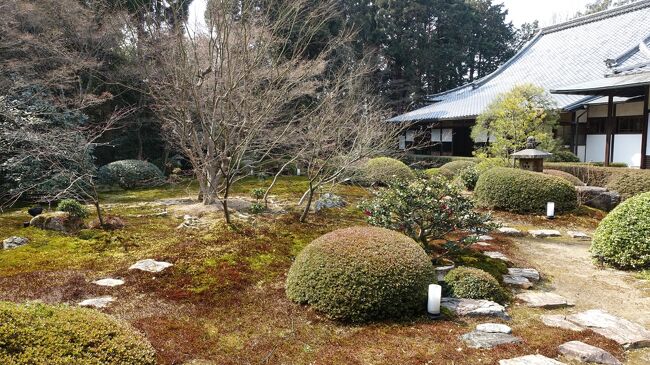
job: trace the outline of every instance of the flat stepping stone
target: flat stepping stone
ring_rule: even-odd
[[[28,243],[29,241],[30,240],[24,237],[12,236],[2,241],[3,249],[11,249],[22,246]]]
[[[93,284],[100,285],[98,286],[113,287],[120,286],[124,284],[124,280],[112,278],[104,278],[106,279],[102,279],[94,281],[93,280]]]
[[[498,231],[499,233],[510,236],[515,236],[517,237],[525,235],[523,233],[523,232],[517,229],[508,227],[502,227],[498,229]]]
[[[499,365],[566,365],[566,364],[541,355],[528,355],[526,356],[509,359],[499,361]]]
[[[512,333],[512,329],[508,326],[504,324],[492,323],[484,323],[476,326],[476,331],[486,332],[491,333],[501,333],[508,334]]]
[[[538,271],[534,269],[530,268],[509,268],[508,270],[508,274],[512,276],[524,277],[525,278],[531,281],[532,281],[536,282],[540,280],[540,275]]]
[[[160,261],[156,261],[152,259],[145,259],[137,262],[128,268],[133,271],[135,269],[155,273],[160,272],[164,270],[169,267],[173,266],[173,264],[166,262]]]
[[[502,275],[504,284],[512,286],[519,287],[524,289],[528,289],[532,287],[533,283],[531,282],[526,278],[522,276],[504,275]]]
[[[491,236],[487,235],[480,235],[478,238],[479,241],[491,241],[495,239]]]
[[[527,292],[521,293],[516,295],[516,298],[523,301],[528,307],[539,308],[551,309],[572,306],[567,300],[567,299],[557,294],[548,292],[534,292]]]
[[[486,242],[479,241],[479,242],[474,243],[474,245],[485,247],[492,246],[492,245]]]
[[[570,341],[559,346],[557,351],[567,357],[583,362],[612,365],[621,365],[622,363],[607,351],[591,345],[578,341]]]
[[[449,310],[459,316],[491,316],[505,319],[509,319],[505,307],[495,302],[486,300],[480,300],[457,298],[442,298],[441,302],[441,306]]]
[[[489,349],[501,345],[523,342],[521,338],[513,336],[509,334],[501,333],[495,333],[479,331],[474,331],[463,335],[460,338],[465,342],[468,347],[478,349]]]
[[[489,257],[494,259],[498,259],[506,262],[510,262],[511,260],[506,256],[502,253],[497,251],[487,251],[483,252],[483,254]]]
[[[115,300],[112,296],[103,296],[101,297],[91,298],[81,301],[83,302],[78,303],[79,306],[85,307],[104,308],[108,306],[109,304]]]
[[[567,235],[568,235],[572,238],[576,239],[587,240],[591,239],[591,237],[585,233],[580,231],[567,231]]]
[[[543,323],[547,326],[552,327],[565,329],[573,331],[580,332],[585,329],[576,324],[567,320],[566,316],[562,315],[542,315],[540,318]]]
[[[556,230],[540,229],[542,230],[530,230],[529,233],[531,235],[535,238],[557,237],[558,237],[562,236],[561,235],[560,231]]]
[[[650,332],[640,325],[619,317],[614,316],[603,310],[591,310],[567,316],[568,320],[580,326],[591,330],[607,338],[617,342],[625,348],[635,348],[650,347]]]

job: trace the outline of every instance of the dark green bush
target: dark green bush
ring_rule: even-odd
[[[560,151],[555,151],[552,156],[547,160],[550,162],[580,162],[580,159],[575,154],[570,151],[566,150],[558,150]]]
[[[574,186],[564,179],[519,169],[509,168],[494,168],[481,175],[477,183],[475,194],[478,204],[484,207],[520,213],[545,213],[547,202],[555,202],[556,211],[561,212],[571,211],[577,207],[578,203],[576,190]]]
[[[644,193],[629,199],[622,203],[607,215],[600,223],[594,235],[591,248],[591,254],[597,261],[620,268],[645,268],[650,267],[650,193]]]
[[[546,169],[545,168],[544,173],[545,174],[561,178],[567,180],[575,186],[583,186],[586,184],[579,179],[579,178],[561,170]]]
[[[154,350],[144,337],[135,332],[129,326],[95,310],[76,308],[60,305],[30,304],[22,305],[6,302],[0,302],[0,364],[33,364],[66,365],[70,364],[143,365],[155,364]]]
[[[368,160],[360,169],[358,180],[362,183],[368,185],[385,185],[397,179],[402,180],[408,180],[415,177],[414,173],[407,165],[400,161],[389,157],[381,157]]]
[[[57,210],[60,211],[69,213],[70,216],[79,218],[84,219],[88,217],[89,213],[85,206],[73,199],[64,199],[59,202],[57,206]]]
[[[469,167],[475,166],[477,164],[473,161],[457,160],[448,163],[439,168],[439,173],[448,179],[451,179],[459,175],[461,171]]]
[[[304,248],[296,258],[287,275],[286,291],[288,298],[296,302],[310,305],[333,319],[354,322],[361,322],[389,318],[399,318],[426,311],[427,285],[434,282],[434,273],[431,261],[420,245],[411,239],[397,232],[382,228],[372,227],[353,227],[334,231],[319,237]]]
[[[508,294],[495,278],[485,271],[471,267],[459,267],[452,270],[446,275],[444,279],[449,291],[450,295],[457,298],[480,299],[490,300],[500,303],[504,303],[508,301]]]
[[[479,173],[475,166],[470,166],[461,170],[458,177],[459,179],[467,190],[472,191],[474,190],[479,177]]]
[[[101,167],[98,174],[100,184],[110,186],[117,185],[124,189],[130,189],[140,187],[148,187],[161,185],[164,181],[164,176],[160,169],[153,164],[146,161],[136,160],[122,160],[113,162]]]

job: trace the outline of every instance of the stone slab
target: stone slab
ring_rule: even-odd
[[[104,308],[106,307],[115,300],[112,296],[101,296],[103,297],[90,298],[82,301],[78,303],[79,306],[88,307],[100,308]]]
[[[483,254],[489,257],[494,259],[498,259],[506,262],[510,262],[511,260],[506,256],[502,253],[497,251],[487,251],[483,252]]]
[[[3,249],[11,249],[22,246],[28,243],[29,241],[30,240],[24,237],[13,236],[3,240]]]
[[[483,323],[476,326],[476,330],[478,331],[492,333],[503,333],[508,334],[512,333],[512,329],[508,326],[504,324],[492,323]]]
[[[584,362],[601,364],[612,365],[621,365],[622,363],[607,351],[591,345],[578,341],[570,341],[559,346],[558,351],[566,357]]]
[[[104,278],[106,279],[102,279],[94,281],[93,280],[93,284],[95,284],[99,286],[114,287],[123,285],[125,283],[124,280],[120,279],[110,278]]]
[[[474,331],[461,336],[461,339],[465,342],[468,347],[478,349],[489,349],[501,345],[507,344],[518,343],[522,342],[521,338],[513,336],[509,334],[501,333],[494,333],[478,331]]]
[[[530,268],[509,268],[508,270],[508,274],[512,276],[519,276],[535,282],[540,280],[540,275],[538,271],[534,269]]]
[[[591,239],[591,237],[585,233],[580,231],[567,231],[567,235],[572,238],[577,239],[583,240],[587,240]]]
[[[561,235],[560,231],[556,230],[545,229],[541,229],[539,230],[531,230],[530,229],[529,234],[536,238],[558,237],[562,236]]]
[[[152,260],[154,259],[145,259],[137,262],[128,268],[131,270],[137,269],[138,270],[156,273],[164,270],[169,267],[173,266],[173,264],[167,262]]]
[[[504,275],[503,276],[503,283],[507,285],[518,287],[525,289],[530,289],[533,285],[533,283],[531,282],[526,278],[522,276]]]
[[[560,328],[574,331],[579,332],[585,329],[572,322],[568,321],[564,315],[542,315],[540,318],[542,322],[546,325],[550,327]]]
[[[491,236],[487,235],[480,235],[478,238],[479,241],[491,241],[495,239]]]
[[[459,298],[442,298],[441,302],[441,306],[448,309],[458,316],[491,316],[505,319],[509,319],[505,307],[495,302],[486,300],[463,299]]]
[[[640,325],[619,317],[617,317],[602,310],[590,310],[567,316],[568,320],[580,326],[591,330],[618,343],[626,348],[635,348],[650,347],[650,332]]]
[[[498,229],[498,232],[505,235],[519,237],[524,235],[523,232],[517,229],[508,227],[502,227]]]
[[[528,356],[519,357],[510,359],[500,360],[498,365],[566,365],[566,364],[541,355],[526,355]]]
[[[546,292],[533,291],[531,292],[527,292],[521,293],[516,295],[516,298],[523,301],[529,307],[550,309],[566,307],[571,305],[566,298],[554,293]]]

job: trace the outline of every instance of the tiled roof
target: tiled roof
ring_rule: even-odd
[[[650,0],[644,0],[629,5],[579,18],[557,25],[545,28],[518,53],[492,74],[474,82],[446,92],[432,96],[433,104],[390,119],[396,122],[426,120],[445,120],[472,119],[484,111],[489,104],[500,94],[508,91],[518,84],[531,83],[549,90],[556,89],[568,85],[578,84],[601,78],[610,71],[604,60],[614,60],[615,68],[643,61],[638,48],[641,42],[650,43]],[[571,95],[552,95],[560,108],[567,108],[586,100],[585,96]]]

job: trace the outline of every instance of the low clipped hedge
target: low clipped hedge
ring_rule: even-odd
[[[643,193],[625,201],[608,214],[600,223],[594,235],[591,248],[591,254],[598,262],[621,268],[650,268],[650,193]]]
[[[150,162],[138,160],[123,160],[113,162],[103,166],[99,170],[98,175],[99,183],[103,185],[112,186],[117,185],[124,189],[129,189],[141,187],[149,187],[161,185],[164,181],[164,175],[159,168]]]
[[[464,161],[473,161],[477,160],[473,157],[449,156],[421,155],[413,154],[407,154],[401,158],[403,161],[414,168],[421,169],[438,168],[450,162],[455,161],[463,160]]]
[[[611,176],[606,185],[607,189],[618,192],[623,200],[625,200],[639,194],[650,192],[650,171],[644,170],[626,170],[625,172]]]
[[[500,303],[504,303],[508,301],[509,297],[507,293],[504,289],[494,277],[485,271],[471,267],[459,267],[450,271],[444,278],[445,284],[450,295],[457,298],[480,299],[490,300]]]
[[[566,180],[573,184],[575,186],[583,186],[586,184],[579,179],[579,178],[561,170],[546,169],[542,172],[545,174],[561,178]]]
[[[580,161],[579,157],[570,151],[566,150],[559,150],[559,151],[552,152],[554,153],[547,160],[547,161],[552,162],[580,162]]]
[[[577,208],[578,202],[576,189],[573,185],[564,179],[539,173],[513,168],[495,168],[485,172],[480,176],[475,189],[475,197],[479,205],[484,207],[524,214],[529,213],[543,214],[546,210],[547,202],[555,202],[556,212],[566,212]]]
[[[23,305],[0,301],[0,364],[47,364],[52,365],[85,364],[119,365],[123,364],[138,365],[155,365],[155,354],[153,348],[145,339],[126,324],[94,310],[70,307],[61,305],[29,304]]]
[[[385,185],[396,179],[400,179],[407,180],[415,177],[413,170],[399,160],[387,157],[379,157],[368,160],[360,169],[358,175],[358,181],[366,185]]]
[[[545,165],[551,169],[560,170],[566,172],[577,177],[588,185],[593,186],[603,187],[620,193],[623,200],[627,199],[635,195],[650,192],[650,170],[642,170],[617,167],[603,167],[586,164],[549,163]]]
[[[451,179],[457,176],[464,170],[477,164],[473,161],[457,160],[448,163],[439,168],[439,173],[446,178]]]
[[[435,275],[431,261],[421,246],[410,238],[398,232],[376,227],[352,227],[334,231],[319,237],[304,248],[296,258],[288,273],[286,285],[286,292],[289,299],[302,304],[309,304],[332,319],[353,322],[362,322],[390,318],[400,318],[425,311],[428,284],[433,283]]]

